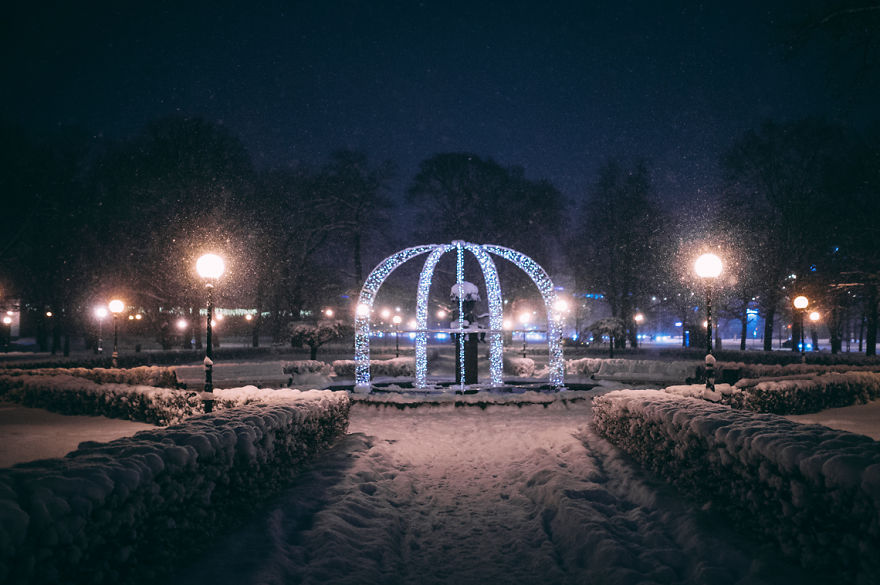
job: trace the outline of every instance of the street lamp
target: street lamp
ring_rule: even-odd
[[[2,320],[6,330],[5,341],[5,351],[8,353],[11,342],[11,327],[13,319],[10,315],[5,315]]]
[[[98,336],[97,345],[96,349],[97,353],[102,354],[103,350],[103,346],[102,329],[103,321],[106,317],[108,313],[107,307],[100,306],[95,308],[94,313],[98,321],[99,326],[98,331]]]
[[[206,413],[212,412],[213,402],[213,384],[212,379],[213,357],[213,342],[212,338],[213,316],[213,291],[215,282],[223,273],[225,269],[225,263],[220,256],[213,254],[206,254],[197,259],[196,268],[197,272],[205,281],[207,296],[206,341],[206,353],[204,361],[205,371],[205,384],[204,389],[205,395],[204,404]]]
[[[403,318],[399,315],[394,315],[392,320],[395,328],[395,335],[396,357],[399,357],[399,326]]]
[[[805,363],[805,352],[803,319],[805,311],[809,304],[808,298],[802,295],[798,295],[793,301],[793,305],[797,311],[799,320],[800,336],[800,344],[801,362]],[[794,343],[796,340],[792,339]]]
[[[707,333],[707,352],[705,360],[706,368],[706,390],[715,391],[714,382],[714,367],[715,359],[712,353],[712,337],[713,333],[711,309],[711,301],[712,285],[717,277],[721,274],[722,268],[722,260],[715,254],[708,253],[700,256],[696,261],[694,267],[696,274],[704,280],[706,291]]]
[[[112,368],[118,368],[118,316],[125,308],[124,302],[118,299],[113,299],[108,304],[109,311],[113,314],[114,330],[114,347],[112,355]]]

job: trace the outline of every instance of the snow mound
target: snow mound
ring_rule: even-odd
[[[597,431],[650,469],[692,496],[724,511],[734,522],[775,542],[784,554],[808,568],[834,572],[844,582],[872,583],[880,581],[880,558],[864,551],[880,550],[880,443],[866,437],[815,425],[801,425],[772,414],[756,414],[666,392],[624,390],[594,398],[594,418]]]

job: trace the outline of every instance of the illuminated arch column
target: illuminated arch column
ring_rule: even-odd
[[[355,375],[356,391],[370,391],[370,357],[369,339],[372,308],[376,293],[390,273],[410,259],[433,250],[437,245],[425,245],[404,249],[390,256],[378,264],[368,276],[361,290],[355,316]]]
[[[503,361],[503,339],[501,330],[503,326],[503,309],[500,285],[495,264],[491,257],[482,246],[466,243],[464,247],[474,254],[481,268],[486,286],[490,319],[490,376],[493,387],[502,385]]]
[[[500,246],[492,245],[482,245],[484,250],[502,257],[512,262],[525,272],[532,280],[538,288],[543,298],[547,312],[548,326],[549,368],[550,383],[558,388],[564,386],[564,364],[561,340],[562,329],[559,317],[554,307],[556,300],[556,296],[552,281],[542,267],[526,255],[514,250]]]
[[[417,317],[417,328],[415,352],[416,388],[425,388],[427,384],[427,341],[428,301],[430,288],[435,268],[442,255],[454,248],[449,245],[438,245],[431,253],[426,260],[420,275],[418,284],[416,313]]]

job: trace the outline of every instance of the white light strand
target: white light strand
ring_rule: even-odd
[[[482,245],[483,249],[510,261],[526,272],[541,292],[547,312],[548,325],[547,338],[549,350],[549,382],[559,389],[564,386],[564,364],[561,340],[562,329],[559,317],[554,308],[556,296],[552,281],[542,267],[526,255],[511,249],[494,245]]]
[[[502,334],[503,320],[503,306],[500,285],[495,264],[490,255],[479,245],[468,243],[464,246],[475,256],[482,270],[487,290],[487,297],[489,306],[490,366],[490,377],[492,386],[501,386],[503,369],[503,338]]]
[[[454,241],[457,251],[457,267],[456,271],[458,290],[458,324],[459,334],[458,343],[459,347],[458,351],[459,355],[459,370],[461,390],[464,391],[465,387],[465,354],[464,345],[465,347],[463,321],[464,317],[463,313],[464,299],[463,285],[464,275],[462,241]]]
[[[415,349],[416,373],[416,388],[423,388],[427,387],[427,337],[428,307],[429,293],[435,268],[442,255],[452,249],[452,245],[440,245],[435,247],[427,259],[420,274],[417,293],[417,306],[416,310],[417,322],[417,328]]]
[[[423,245],[402,250],[385,259],[376,266],[366,279],[359,296],[359,301],[355,319],[355,355],[356,369],[355,380],[357,389],[364,391],[369,391],[370,385],[370,352],[369,341],[371,312],[376,293],[390,273],[410,259],[433,250],[436,245]]]

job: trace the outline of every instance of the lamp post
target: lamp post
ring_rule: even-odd
[[[805,352],[803,319],[805,310],[809,304],[808,298],[802,295],[798,295],[793,301],[793,305],[797,311],[799,323],[800,335],[800,345],[801,363],[805,363]],[[793,343],[797,341],[793,339]]]
[[[715,359],[712,353],[712,336],[713,332],[711,306],[712,285],[717,277],[721,274],[722,268],[722,260],[715,254],[708,253],[700,256],[696,261],[694,267],[696,274],[704,280],[706,291],[707,333],[707,352],[705,360],[706,370],[706,389],[714,392],[714,378],[715,374],[714,369]]]
[[[103,354],[103,344],[102,331],[103,321],[106,317],[108,313],[107,307],[100,306],[95,309],[94,314],[98,321],[98,337],[96,349],[96,353]]]
[[[636,325],[636,331],[634,337],[638,342],[638,330],[641,326],[644,321],[645,317],[642,313],[637,313],[632,317]]]
[[[817,311],[813,311],[809,313],[809,318],[811,322],[811,335],[813,343],[813,351],[819,351],[817,328],[818,321],[821,319],[821,314]]]
[[[8,353],[11,342],[11,327],[13,319],[10,315],[5,315],[2,320],[5,327],[4,344],[4,350]]]
[[[198,273],[205,281],[207,296],[206,341],[206,353],[204,361],[205,371],[204,402],[206,414],[212,412],[213,402],[213,383],[212,379],[213,357],[212,331],[213,321],[213,291],[215,282],[223,273],[225,269],[224,261],[220,256],[213,254],[205,254],[197,260],[196,268]]]
[[[117,369],[118,365],[118,315],[124,310],[125,306],[124,302],[118,299],[113,299],[108,304],[109,311],[113,314],[114,330],[114,346],[112,356],[112,367]]]
[[[524,312],[519,315],[519,320],[523,327],[522,332],[523,347],[522,350],[523,354],[523,358],[525,358],[527,349],[526,332],[526,327],[529,322],[530,318],[530,314],[528,312]]]
[[[399,357],[399,328],[402,318],[400,315],[394,315],[392,320],[395,328],[395,352],[396,357]]]

